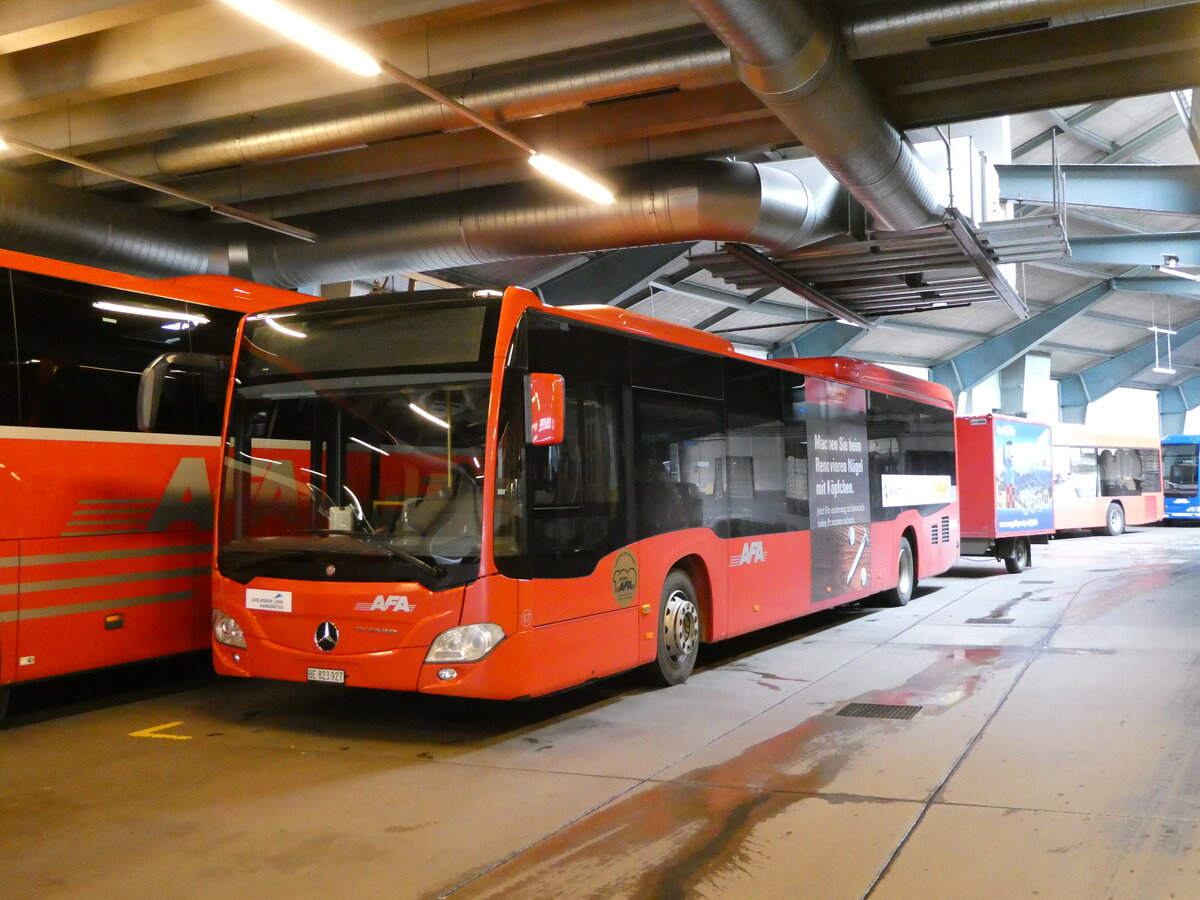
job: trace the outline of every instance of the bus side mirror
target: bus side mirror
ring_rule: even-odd
[[[137,400],[137,425],[140,431],[150,432],[154,430],[166,380],[170,371],[210,372],[220,374],[227,373],[231,358],[219,355],[182,352],[161,354],[145,368],[140,377]]]
[[[535,445],[560,445],[564,439],[565,407],[565,381],[561,375],[542,373],[532,373],[526,377],[528,386],[526,415],[527,429],[527,443]]]

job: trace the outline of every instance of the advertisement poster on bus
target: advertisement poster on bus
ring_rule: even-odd
[[[808,383],[812,566],[813,599],[818,602],[867,588],[870,576],[870,507],[867,469],[866,390],[812,378]]]
[[[1037,423],[996,419],[994,427],[996,534],[1053,530],[1052,479],[1050,427]]]

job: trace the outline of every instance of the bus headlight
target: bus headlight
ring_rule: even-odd
[[[488,655],[505,637],[502,627],[492,623],[481,623],[457,627],[444,632],[433,641],[425,660],[426,663],[469,662],[477,661]]]
[[[230,646],[245,649],[247,646],[242,629],[235,619],[218,610],[214,609],[212,613],[212,623],[214,639],[219,643]]]

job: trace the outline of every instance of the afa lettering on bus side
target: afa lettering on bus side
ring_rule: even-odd
[[[762,541],[744,542],[740,555],[739,553],[730,557],[730,565],[735,566],[746,565],[766,561],[767,555]]]
[[[614,560],[612,574],[612,586],[614,599],[617,605],[622,608],[630,606],[636,598],[638,579],[638,567],[637,560],[629,550],[622,550]]]
[[[408,597],[403,595],[391,595],[385,596],[381,594],[376,596],[370,603],[364,602],[355,604],[356,611],[411,612],[415,611],[416,604],[410,603]]]

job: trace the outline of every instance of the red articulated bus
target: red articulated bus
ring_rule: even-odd
[[[135,402],[142,368],[161,353],[229,353],[243,314],[297,299],[293,293],[217,276],[153,281],[0,250],[0,472],[0,646],[0,708],[11,684],[204,648],[208,645],[213,514],[211,485],[215,484],[225,379],[171,379],[159,435],[140,435],[135,424]]]
[[[907,602],[919,577],[944,572],[959,557],[952,395],[943,387],[846,358],[762,361],[739,355],[723,338],[609,307],[548,307],[523,288],[356,297],[250,315],[237,343],[226,427],[213,598],[214,663],[219,673],[500,699],[541,695],[646,664],[660,683],[679,684],[691,673],[700,645],[882,592],[892,605]]]

